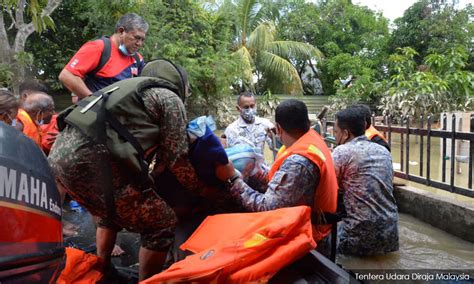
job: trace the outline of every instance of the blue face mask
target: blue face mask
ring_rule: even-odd
[[[38,114],[35,121],[37,125],[43,125],[44,123],[44,116],[42,112],[40,112],[41,114],[41,118],[40,120],[38,119],[39,115],[39,112]]]
[[[255,119],[256,113],[256,109],[254,108],[248,108],[246,109],[241,109],[241,117],[248,123],[253,123]]]
[[[119,45],[119,49],[122,54],[126,56],[132,56],[136,53],[130,53],[127,49],[123,43]]]

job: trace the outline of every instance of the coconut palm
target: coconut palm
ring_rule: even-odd
[[[235,32],[235,37],[232,49],[233,53],[239,60],[242,72],[242,80],[247,86],[254,87],[252,83],[256,77],[259,82],[265,81],[267,85],[271,85],[271,82],[278,82],[284,84],[290,93],[303,93],[302,83],[297,71],[290,61],[295,59],[304,60],[315,59],[320,60],[322,54],[317,48],[307,43],[292,41],[276,40],[276,32],[275,23],[280,15],[278,13],[279,9],[278,4],[283,5],[285,1],[276,2],[272,1],[243,0],[229,1],[224,3],[221,10],[226,16],[230,16],[234,22]]]

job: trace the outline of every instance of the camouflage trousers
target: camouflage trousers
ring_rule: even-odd
[[[154,190],[142,191],[139,185],[140,180],[135,180],[110,157],[108,151],[104,145],[95,144],[71,126],[59,134],[51,150],[48,160],[59,187],[63,187],[70,196],[89,211],[92,215],[99,218],[98,226],[118,231],[124,228],[130,232],[140,233],[142,246],[148,249],[158,251],[167,251],[173,241],[175,228],[177,220],[175,213]],[[109,160],[112,174],[112,181],[114,189],[115,209],[115,218],[111,220],[106,220],[107,213],[104,196],[104,182],[106,178],[103,171],[103,160]]]

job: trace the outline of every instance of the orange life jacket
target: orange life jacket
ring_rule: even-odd
[[[167,270],[141,282],[142,283],[171,283],[183,281],[187,283],[244,283],[268,280],[282,268],[304,255],[316,246],[312,237],[311,222],[311,209],[307,206],[298,206],[262,212],[250,213],[222,214],[207,217],[195,232],[181,247],[196,253],[174,264]]]
[[[42,139],[41,143],[42,149],[45,153],[47,155],[48,155],[54,142],[55,141],[50,139],[55,139],[55,137],[59,132],[57,124],[57,114],[54,114],[51,119],[50,123],[42,125],[40,127],[42,131]]]
[[[365,132],[365,136],[370,140],[376,136],[380,137],[381,138],[386,142],[387,142],[387,140],[372,124]]]
[[[55,284],[67,284],[71,283],[82,284],[94,284],[101,280],[103,276],[103,268],[104,264],[102,259],[92,254],[86,254],[84,251],[73,248],[67,247],[66,250],[66,264]]]
[[[320,217],[322,212],[335,213],[337,208],[337,199],[338,185],[332,158],[331,154],[326,144],[319,134],[315,130],[311,129],[287,149],[282,145],[268,175],[269,181],[278,170],[283,163],[290,155],[297,154],[307,158],[318,166],[320,173],[320,178],[319,183],[315,190],[314,203],[312,207],[313,211]],[[331,229],[331,225],[320,225],[314,224],[313,231],[313,236],[315,241],[319,241],[329,234]]]
[[[22,123],[23,127],[23,131],[24,135],[32,139],[37,145],[41,147],[42,134],[41,129],[31,118],[29,114],[24,110],[20,108],[19,107],[17,116],[17,120]]]

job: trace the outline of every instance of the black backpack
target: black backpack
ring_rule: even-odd
[[[109,60],[111,55],[111,42],[109,37],[103,37],[101,39],[104,44],[104,48],[101,54],[100,60],[98,65],[89,74],[88,72],[88,76],[95,76],[97,72],[99,72],[105,65]],[[135,60],[135,66],[138,68],[140,61],[140,59],[137,52],[133,56]]]

